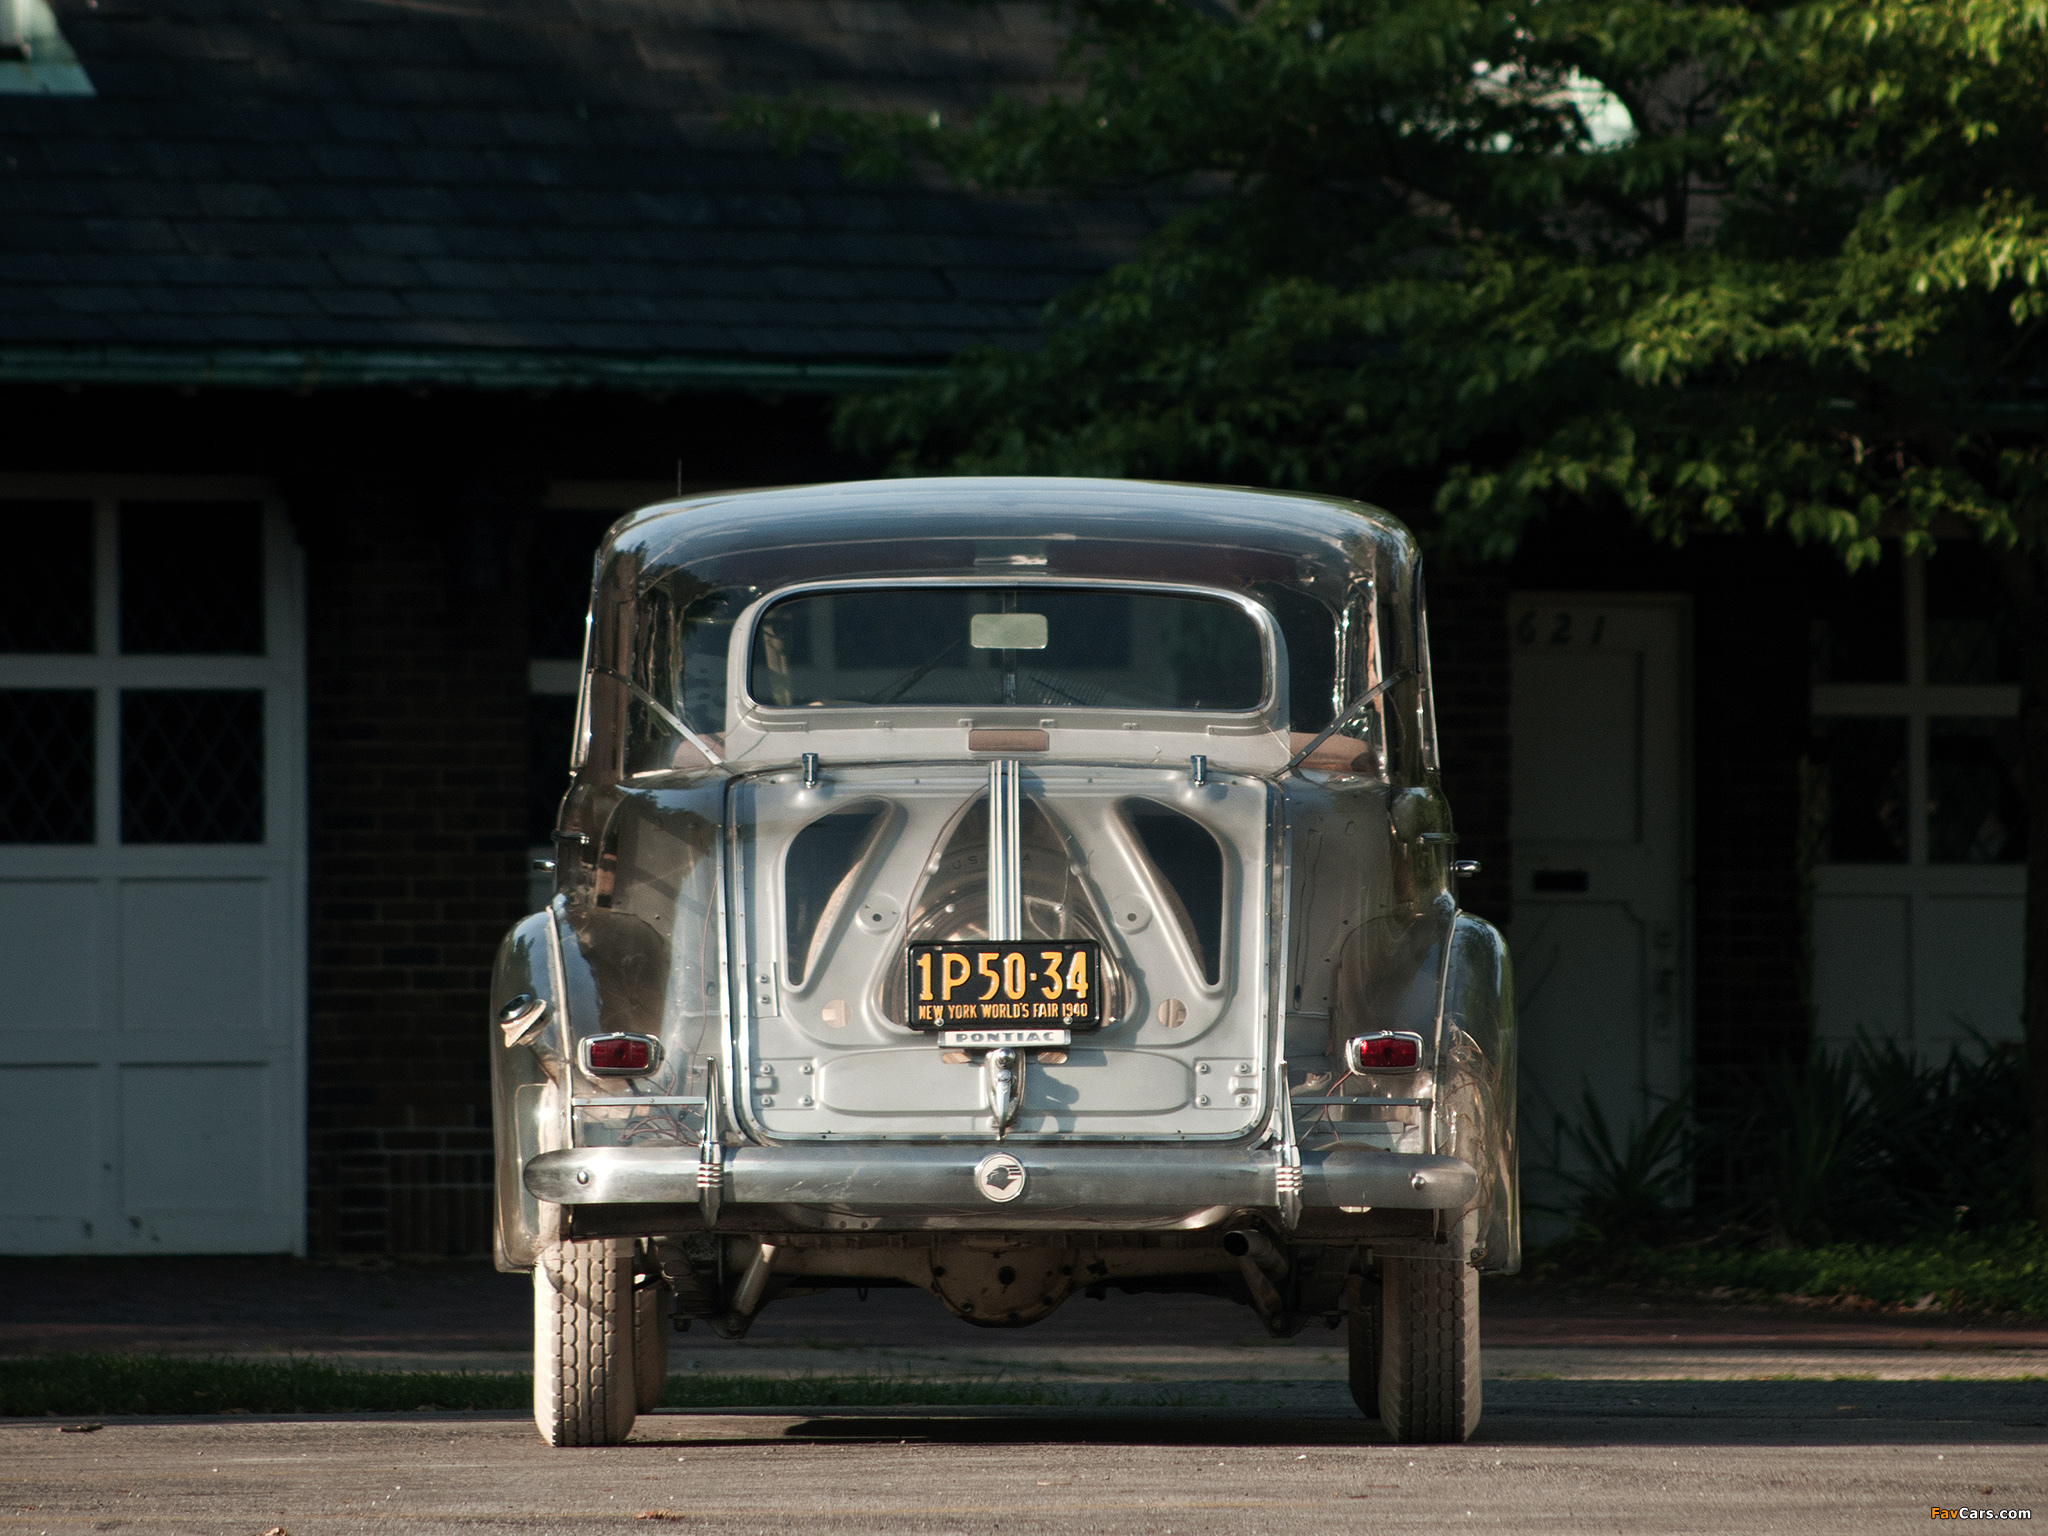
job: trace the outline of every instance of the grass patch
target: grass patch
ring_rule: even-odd
[[[2048,1318],[2048,1234],[2030,1222],[1997,1229],[1885,1244],[1849,1243],[1759,1251],[1732,1248],[1682,1248],[1618,1247],[1596,1264],[1582,1265],[1620,1278],[1706,1291],[1721,1291],[1755,1299],[1786,1296],[1849,1305],[1914,1308],[1945,1313],[1997,1312]]]
[[[531,1377],[482,1373],[383,1372],[346,1369],[316,1360],[244,1361],[164,1356],[57,1355],[0,1361],[0,1416],[144,1414],[315,1413],[530,1408],[532,1397]]]
[[[404,1412],[466,1410],[527,1410],[532,1404],[532,1381],[527,1374],[388,1372],[347,1369],[315,1360],[247,1361],[162,1356],[54,1355],[0,1361],[0,1417]],[[770,1377],[686,1373],[670,1375],[661,1400],[664,1407],[697,1408],[837,1406],[972,1405],[1055,1407],[1212,1407],[1221,1399],[1188,1392],[1133,1392],[1114,1386],[1080,1388],[997,1378],[947,1381],[872,1374]]]

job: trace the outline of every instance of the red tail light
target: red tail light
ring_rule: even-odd
[[[1381,1032],[1356,1037],[1347,1042],[1345,1054],[1350,1070],[1356,1073],[1403,1072],[1415,1070],[1420,1064],[1422,1041],[1420,1035],[1406,1032]]]
[[[589,1038],[583,1042],[583,1066],[591,1075],[638,1075],[652,1071],[660,1061],[660,1045],[651,1037],[634,1034],[615,1034]]]

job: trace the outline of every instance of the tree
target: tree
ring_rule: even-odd
[[[933,379],[843,405],[841,432],[907,469],[1164,476],[1273,484],[1435,506],[1434,539],[1492,557],[1509,555],[1535,522],[1617,507],[1660,540],[1741,529],[1829,547],[1852,567],[1880,558],[1883,539],[1930,551],[1939,532],[1989,545],[2025,623],[2024,769],[2031,826],[2024,1014],[2031,1070],[2035,1211],[2048,1225],[2048,489],[2041,419],[2048,273],[2048,4],[2041,0],[1823,0],[1791,6],[1654,0],[1246,0],[1238,13],[1194,0],[1068,0],[1070,88],[1042,101],[996,100],[968,122],[855,114],[801,99],[746,109],[791,147],[835,138],[857,174],[896,174],[922,160],[982,190],[1087,196],[1145,184],[1184,200],[1141,257],[1054,303],[1039,350],[970,352]]]

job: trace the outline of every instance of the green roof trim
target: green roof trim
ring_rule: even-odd
[[[834,393],[897,383],[931,375],[938,365],[738,359],[713,357],[472,350],[215,348],[209,349],[160,349],[121,347],[0,346],[0,384],[154,385],[273,389],[389,387],[444,387],[478,389],[622,389],[642,391],[713,388]]]

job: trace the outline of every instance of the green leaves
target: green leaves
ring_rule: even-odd
[[[892,176],[923,162],[980,189],[1096,195],[1165,189],[1187,210],[1154,235],[1144,256],[1053,304],[1038,352],[967,354],[939,378],[844,405],[842,434],[902,469],[1159,475],[1325,489],[1431,510],[1437,537],[1504,555],[1536,521],[1588,506],[1618,507],[1662,539],[1766,526],[1865,561],[1882,531],[1917,537],[1955,520],[1996,541],[2043,542],[2041,450],[2012,431],[2039,402],[2048,271],[2048,4],[2032,0],[1833,0],[1783,7],[1630,0],[1266,0],[1232,15],[1151,0],[1070,0],[1069,86],[1040,100],[998,99],[967,123],[840,112],[812,101],[754,105],[738,120],[793,147],[828,141],[855,173]],[[1597,138],[1587,114],[1625,108],[1632,136]]]

